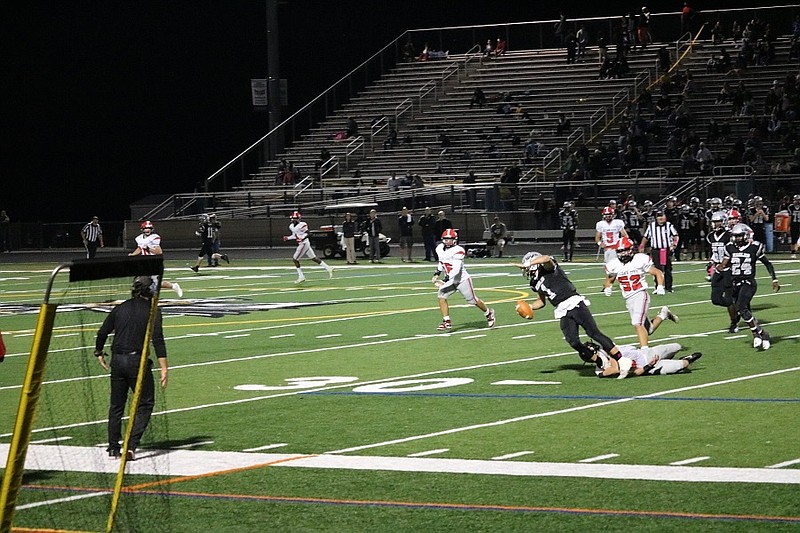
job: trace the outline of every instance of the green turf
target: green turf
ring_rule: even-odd
[[[345,455],[402,457],[429,450],[448,449],[430,458],[487,460],[519,451],[533,452],[512,460],[571,463],[613,452],[603,464],[662,465],[697,457],[709,457],[693,467],[761,468],[800,458],[800,413],[798,339],[800,276],[797,262],[775,262],[784,289],[773,295],[762,268],[753,310],[773,336],[774,345],[767,353],[752,349],[749,331],[728,335],[726,310],[710,305],[702,264],[677,263],[674,294],[653,298],[653,313],[664,303],[682,318],[680,324],[665,323],[653,337],[653,344],[669,339],[704,355],[687,374],[598,380],[564,342],[550,307],[537,311],[534,321],[523,321],[514,312],[514,301],[531,294],[524,279],[505,262],[476,259],[468,264],[478,295],[497,310],[497,327],[489,331],[481,314],[456,295],[452,299],[453,332],[447,336],[434,331],[440,319],[429,264],[405,265],[391,258],[382,266],[338,269],[333,281],[318,268],[305,268],[309,282],[297,287],[287,261],[244,261],[193,275],[177,261],[168,262],[167,278],[182,283],[185,302],[164,290],[165,327],[170,355],[170,387],[158,398],[157,413],[142,445],[146,448],[198,443],[201,450],[235,451],[286,442],[276,453],[318,454],[365,445]],[[125,502],[168,501],[169,517],[153,531],[243,530],[544,531],[796,531],[800,517],[796,484],[675,482],[270,467],[166,484]],[[59,314],[54,345],[65,349],[49,355],[43,406],[35,423],[42,437],[71,437],[63,446],[95,446],[104,439],[108,382],[89,352],[103,313]],[[0,314],[8,355],[0,370],[0,435],[11,433],[36,314],[20,314],[18,307]],[[622,343],[636,342],[621,295],[601,296],[602,266],[577,263],[564,266],[580,291],[591,299],[591,308],[602,330]],[[103,497],[20,510],[16,526],[103,529],[103,519],[82,520],[102,506]],[[49,500],[85,488],[108,486],[111,476],[83,473],[28,473],[19,503]],[[3,304],[37,309],[51,265],[0,267],[3,277],[15,279],[0,289]],[[436,388],[403,392],[396,381],[441,380]],[[548,384],[495,384],[502,380],[529,380]],[[375,392],[359,392],[362,385],[388,386]],[[149,481],[148,476],[130,476],[126,485]],[[297,380],[315,377],[338,377],[338,382]],[[220,316],[190,316],[201,308]],[[179,315],[165,310],[175,305],[185,306]],[[260,390],[240,390],[241,385],[259,386]]]

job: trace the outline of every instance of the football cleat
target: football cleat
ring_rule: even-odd
[[[493,309],[489,307],[488,312],[488,314],[486,315],[488,327],[490,328],[494,327],[495,323],[495,313]]]
[[[307,280],[304,278],[299,278],[293,283],[298,284],[300,284],[305,282]]]
[[[439,325],[437,328],[438,331],[450,331],[452,328],[452,324],[450,320],[443,320]]]
[[[126,454],[126,458],[128,462],[137,460],[136,459],[135,452],[132,450],[128,450]]]
[[[193,266],[189,268],[195,273],[199,273],[199,267],[197,266]]]
[[[116,449],[109,449],[108,451],[108,455],[110,459],[119,459],[121,458],[121,454],[120,450],[115,448]]]
[[[690,364],[702,357],[702,353],[700,352],[695,352],[690,355],[681,358],[682,360],[686,360]]]
[[[739,332],[738,322],[736,323],[731,323],[729,327],[728,332],[732,334],[737,333]]]
[[[671,312],[668,306],[663,306],[660,313],[663,319],[669,320],[675,323],[679,323],[679,317]]]
[[[222,259],[228,264],[230,264],[230,262],[229,258],[227,254],[222,254]]]
[[[764,330],[764,331],[761,332],[761,337],[762,341],[761,346],[762,350],[768,350],[771,346],[771,340],[770,336],[768,332]]]
[[[183,295],[183,291],[179,284],[176,282],[172,282],[172,288],[180,299]]]
[[[334,269],[331,267],[328,269],[329,279],[332,279],[334,274]]]
[[[757,334],[753,339],[753,346],[754,348],[758,348],[762,346],[763,342],[763,340],[760,335]]]

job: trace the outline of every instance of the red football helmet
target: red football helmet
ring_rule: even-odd
[[[456,231],[452,228],[448,228],[443,232],[441,236],[442,240],[457,240],[458,236]]]
[[[626,237],[622,237],[617,243],[616,248],[618,258],[624,263],[629,262],[633,258],[634,252],[634,243],[630,238]]]
[[[299,211],[293,211],[290,217],[292,219],[300,219],[301,217],[301,215]]]
[[[741,217],[740,213],[737,209],[733,208],[728,211],[727,218],[729,227],[732,228],[741,221]]]
[[[615,219],[616,213],[615,209],[609,206],[602,209],[602,217],[608,221]]]
[[[148,221],[144,221],[141,225],[141,230],[143,231],[146,229],[153,230],[154,228],[152,222]]]

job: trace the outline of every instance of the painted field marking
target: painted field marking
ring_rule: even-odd
[[[30,444],[43,444],[53,442],[59,442],[69,440],[70,440],[74,437],[68,436],[62,436],[60,437],[59,437],[30,441]]]
[[[731,340],[744,338],[747,336],[745,335],[735,335],[731,336],[727,336],[723,338],[726,340]]]
[[[699,456],[701,457],[696,457],[683,460],[669,463],[672,466],[681,466],[695,463],[700,462],[707,460],[711,458],[710,456]]]
[[[744,381],[786,373],[800,371],[800,366],[786,369],[740,377],[719,381],[667,390],[639,396],[634,396],[551,411],[531,414],[507,419],[501,419],[496,421],[453,428],[432,433],[417,435],[364,445],[326,452],[330,454],[341,454],[386,446],[458,433],[473,430],[499,426],[546,417],[621,404],[640,399],[652,398],[689,391]]]
[[[320,335],[316,336],[317,339],[321,339],[332,338],[343,336],[341,335],[343,334],[337,333],[333,334],[328,334]]]
[[[518,380],[503,380],[491,383],[491,385],[559,385],[563,382],[555,381],[540,381]]]
[[[250,333],[244,333],[242,334],[227,335],[222,338],[228,339],[245,337],[249,337],[250,335]]]
[[[536,334],[528,334],[526,335],[514,336],[513,335],[512,340],[517,340],[529,338],[536,337]]]
[[[494,457],[490,458],[493,460],[500,461],[510,459],[527,455],[534,454],[534,451],[521,451],[519,452],[511,453],[499,456]]]
[[[271,339],[286,338],[293,337],[296,335],[294,334],[279,334],[281,335],[276,335],[268,337]]]
[[[362,336],[362,339],[369,339],[386,337],[389,335],[385,333],[381,333],[383,334],[378,334],[368,335]]]
[[[190,449],[201,446],[205,445],[214,444],[215,441],[211,440],[201,441],[180,445],[175,446],[172,448],[179,449]]]
[[[475,334],[477,335],[473,335],[461,337],[461,339],[467,340],[472,339],[482,338],[488,336],[485,334]]]
[[[407,457],[422,457],[426,456],[435,455],[448,452],[450,448],[443,448],[441,449],[436,449],[430,450],[414,453],[407,455]]]
[[[800,457],[799,459],[795,459],[768,466],[765,468],[775,469],[782,468],[788,466],[790,466],[796,464],[800,464]]]
[[[610,453],[580,460],[579,459],[578,463],[592,463],[614,458],[620,455],[615,453]]]
[[[255,452],[265,450],[274,449],[287,446],[289,443],[277,443],[253,448],[243,449],[242,452]]]

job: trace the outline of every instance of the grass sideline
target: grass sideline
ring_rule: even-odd
[[[397,531],[514,530],[653,530],[796,531],[800,516],[796,485],[780,483],[689,482],[581,477],[581,464],[712,467],[769,471],[800,469],[800,434],[792,430],[800,417],[798,339],[800,262],[775,259],[783,290],[773,295],[762,267],[753,311],[771,333],[775,344],[767,353],[752,349],[749,332],[727,334],[727,312],[710,304],[701,262],[675,264],[675,293],[653,298],[654,311],[663,302],[682,318],[680,324],[665,323],[652,342],[681,342],[686,354],[701,350],[705,356],[686,374],[599,381],[565,344],[549,306],[525,322],[514,312],[514,301],[531,294],[526,282],[508,262],[476,259],[468,264],[478,295],[497,310],[497,326],[489,331],[480,312],[453,296],[453,333],[436,333],[439,316],[429,263],[405,264],[392,257],[383,265],[339,267],[331,281],[321,269],[306,266],[307,283],[297,286],[287,260],[246,260],[195,275],[180,261],[167,261],[167,278],[181,282],[185,292],[183,300],[166,290],[162,297],[171,368],[170,383],[143,444],[145,449],[183,448],[236,452],[280,445],[274,452],[312,456],[419,457],[434,465],[438,459],[562,464],[576,474],[564,477],[270,466],[176,481],[141,489],[135,498],[143,504],[169,490],[169,531],[240,531],[246,527],[292,531],[390,529]],[[0,323],[9,353],[0,370],[0,402],[16,406],[35,315],[51,265],[23,264],[1,266]],[[95,401],[80,412],[53,405],[39,413],[40,436],[70,438],[63,446],[96,446],[106,413],[108,382],[98,367],[88,366],[91,378],[83,378],[67,367],[49,363],[45,388],[55,397],[78,379]],[[602,266],[590,263],[564,264],[579,290],[588,297],[601,329],[621,343],[636,342],[619,290],[611,298],[602,297]],[[86,499],[25,509],[16,514],[16,526],[42,527],[57,508],[58,528],[71,528],[99,502]],[[67,472],[59,490],[67,496],[96,488],[97,473]],[[39,486],[52,490],[53,477],[27,475],[20,505],[42,499]],[[0,410],[0,442],[8,443],[15,409]],[[90,342],[103,313],[75,338]],[[125,484],[153,484],[152,476],[134,475]],[[168,432],[160,431],[157,419],[168,421]],[[69,351],[51,354],[51,360],[71,355]],[[73,335],[73,325],[56,334]]]

